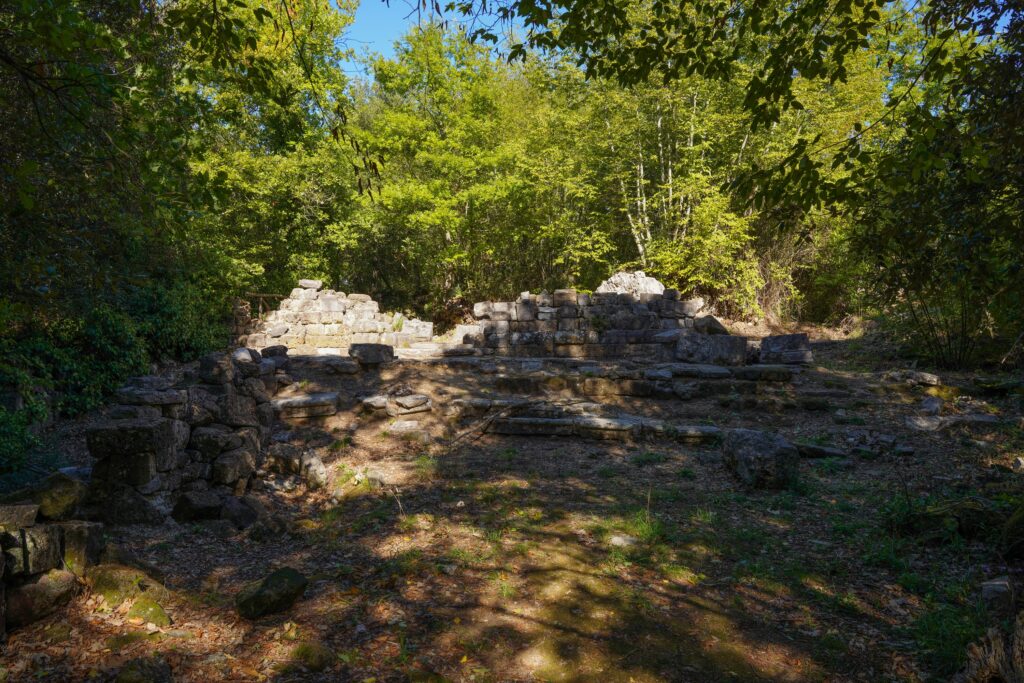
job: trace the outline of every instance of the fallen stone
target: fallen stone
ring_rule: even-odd
[[[660,295],[664,293],[665,289],[664,285],[656,279],[648,276],[642,271],[621,271],[614,274],[598,286],[595,293],[616,293],[629,295],[638,300],[642,294],[655,294]],[[556,306],[559,305],[556,299]]]
[[[166,516],[162,510],[146,497],[133,488],[125,486],[119,487],[115,485],[102,490],[99,508],[99,517],[108,524],[131,524],[160,525],[164,523]]]
[[[923,399],[920,406],[920,411],[922,415],[929,416],[937,416],[941,413],[944,403],[942,399],[934,396],[930,396]]]
[[[1013,610],[1014,604],[1014,591],[1012,582],[1008,576],[1003,576],[983,582],[981,586],[981,594],[982,602],[990,609],[998,613],[1009,613]]]
[[[215,352],[202,357],[200,360],[198,371],[199,378],[204,382],[210,384],[227,384],[232,382],[234,378],[235,367],[231,357],[225,353]]]
[[[363,366],[374,366],[393,361],[394,359],[394,350],[392,346],[382,344],[360,343],[350,345],[349,350],[349,356],[355,359]]]
[[[155,407],[184,404],[187,400],[187,392],[179,389],[164,389],[160,390],[131,386],[119,388],[115,396],[119,402],[130,406],[151,406]]]
[[[103,532],[104,526],[99,522],[76,521],[67,521],[59,524],[62,537],[62,557],[63,567],[79,576],[83,576],[86,569],[99,563],[106,544]]]
[[[158,627],[163,628],[167,627],[171,625],[171,620],[164,609],[157,601],[150,597],[145,595],[136,599],[129,610],[126,616],[129,619],[140,619],[145,624],[151,623]]]
[[[303,458],[303,475],[308,487],[314,490],[326,487],[329,483],[329,473],[326,466],[319,457],[313,455]]]
[[[302,466],[302,449],[296,445],[285,443],[275,443],[270,446],[268,453],[268,467],[271,471],[283,474],[300,474]]]
[[[38,504],[30,503],[21,503],[19,504],[10,504],[0,505],[0,531],[13,531],[34,525],[39,508]]]
[[[236,607],[240,615],[247,619],[254,620],[266,615],[281,612],[290,608],[303,594],[308,584],[308,579],[299,572],[291,568],[285,567],[275,571],[260,581],[252,582],[242,589],[236,597]]]
[[[19,586],[7,587],[6,594],[6,624],[8,628],[14,628],[32,623],[50,614],[68,602],[77,593],[78,583],[74,574],[68,571],[53,569]]]
[[[184,493],[179,497],[172,511],[172,517],[179,522],[187,522],[206,519],[215,519],[220,517],[223,504],[220,496],[211,491],[194,491]]]
[[[799,452],[794,446],[777,435],[749,429],[731,429],[726,432],[723,442],[723,459],[727,468],[745,485],[754,488],[782,488],[790,485],[797,480],[799,469]]]
[[[814,361],[807,333],[798,334],[776,335],[766,337],[761,340],[759,354],[760,362],[766,364],[808,364]]]
[[[225,425],[210,425],[192,430],[189,445],[193,449],[199,452],[205,460],[212,460],[221,452],[234,449],[242,446],[242,437]]]
[[[613,547],[622,548],[630,548],[638,545],[639,541],[637,538],[626,534],[613,534],[608,539],[608,544]]]
[[[322,392],[307,395],[276,399],[270,403],[280,417],[285,419],[294,418],[307,418],[333,415],[337,412],[338,392]]]
[[[159,601],[169,596],[167,590],[157,581],[139,568],[118,564],[100,564],[86,570],[84,579],[92,592],[102,597],[109,607],[115,608],[121,605],[124,601],[145,595]]]
[[[255,470],[256,457],[252,449],[244,446],[237,449],[223,453],[212,463],[211,480],[215,483],[231,485],[241,479],[248,478]]]
[[[31,575],[51,570],[60,566],[61,560],[61,532],[59,527],[55,525],[38,525],[21,530],[25,561],[25,573]]]
[[[322,288],[323,284],[322,280],[306,279],[302,279],[297,282],[299,287],[304,289],[319,290]]]
[[[699,333],[707,335],[730,335],[728,330],[714,315],[705,315],[695,318],[693,328]],[[745,359],[746,353],[746,341],[744,339],[743,349]]]

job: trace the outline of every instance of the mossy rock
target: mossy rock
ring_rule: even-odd
[[[952,401],[956,398],[961,395],[962,391],[957,387],[941,385],[940,385],[926,387],[924,391],[927,395],[940,398],[945,401]]]
[[[155,600],[147,596],[142,596],[137,598],[126,616],[130,619],[142,619],[144,623],[152,623],[159,627],[166,627],[171,624],[171,620],[161,605]]]
[[[291,568],[286,567],[277,570],[261,580],[250,583],[241,590],[236,597],[236,606],[240,615],[248,619],[257,619],[266,615],[287,610],[303,594],[308,583],[308,579],[298,571]]]
[[[85,574],[86,580],[93,592],[103,597],[109,607],[117,607],[126,600],[136,598],[144,594],[154,599],[162,599],[168,595],[167,590],[145,573],[136,568],[113,564],[101,564],[87,569]]]
[[[41,517],[51,520],[66,520],[72,518],[87,495],[87,485],[82,481],[61,473],[54,473],[30,487],[18,490],[0,497],[0,503],[26,502],[31,501],[39,506],[38,512]]]
[[[327,645],[317,641],[300,643],[291,651],[291,658],[292,662],[314,672],[321,672],[337,661],[336,655]]]

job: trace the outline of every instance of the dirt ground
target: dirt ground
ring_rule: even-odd
[[[777,431],[793,442],[839,447],[847,456],[802,460],[800,485],[784,491],[745,491],[724,469],[719,448],[666,441],[634,443],[485,435],[426,445],[388,434],[387,422],[370,422],[349,410],[319,424],[282,426],[277,438],[317,449],[331,470],[332,486],[318,492],[281,477],[259,494],[290,521],[290,531],[261,539],[216,523],[110,528],[110,540],[160,570],[171,595],[165,602],[172,626],[147,628],[83,590],[67,611],[10,634],[0,659],[8,680],[106,680],[127,660],[158,655],[181,681],[856,681],[947,680],[962,660],[964,646],[1001,617],[981,604],[978,586],[987,579],[1021,572],[1001,557],[990,533],[913,534],[893,524],[901,512],[927,501],[979,498],[994,506],[1010,506],[1022,491],[1011,461],[1024,454],[1020,397],[947,396],[944,414],[996,414],[999,425],[917,433],[905,425],[929,390],[892,380],[854,341],[835,340],[816,343],[816,362],[785,392],[806,401],[794,409],[748,408],[719,399],[684,401],[619,398],[604,402],[626,413],[707,424]],[[303,391],[334,389],[353,395],[402,383],[431,396],[436,407],[480,389],[480,376],[405,365],[367,381],[313,374],[296,378]],[[232,599],[242,584],[289,565],[311,577],[305,596],[289,612],[251,622],[238,617]],[[970,386],[968,375],[943,375],[944,385]]]

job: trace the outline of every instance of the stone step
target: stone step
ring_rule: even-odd
[[[503,435],[538,436],[566,436],[602,440],[628,440],[646,437],[670,439],[692,444],[716,443],[722,438],[722,430],[714,426],[677,424],[630,415],[611,417],[592,415],[579,415],[563,417],[544,417],[526,416],[504,417],[497,419],[489,425],[487,431]]]
[[[404,360],[423,360],[473,356],[479,355],[479,350],[468,344],[428,342],[417,342],[406,348],[396,348],[395,353],[398,358]]]
[[[317,393],[297,395],[284,398],[275,399],[271,403],[277,415],[282,419],[321,417],[336,414],[338,408],[339,394],[335,392],[321,392]]]

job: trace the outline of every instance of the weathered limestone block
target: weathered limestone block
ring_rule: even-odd
[[[197,452],[203,460],[209,461],[215,458],[221,452],[237,448],[242,445],[241,436],[235,433],[225,425],[216,424],[210,426],[197,428],[192,431],[189,446]]]
[[[711,315],[705,315],[694,318],[694,329],[698,332],[708,335],[730,335],[729,331],[718,319]]]
[[[39,509],[39,505],[32,503],[17,503],[11,504],[0,505],[0,531],[13,531],[34,525]]]
[[[48,615],[69,601],[78,590],[78,581],[72,572],[54,569],[22,585],[8,588],[6,592],[6,625],[12,629],[32,623]]]
[[[256,414],[256,400],[250,397],[235,393],[229,393],[218,398],[218,413],[219,421],[232,427],[251,426],[259,426]]]
[[[727,335],[710,335],[694,333],[685,333],[680,336],[676,346],[675,355],[677,360],[701,364],[736,365],[744,364],[746,357],[746,340],[742,337]]]
[[[299,288],[314,290],[314,291],[322,289],[323,283],[321,280],[305,279],[301,279],[298,283]]]
[[[221,497],[217,494],[209,490],[201,491],[186,492],[179,497],[172,511],[173,518],[180,522],[216,519],[220,517],[223,504]]]
[[[91,428],[86,432],[86,439],[90,454],[98,460],[93,475],[99,479],[119,482],[134,486],[144,486],[156,475],[157,471],[168,468],[176,459],[176,437],[170,419],[159,419],[110,421]]]
[[[278,415],[285,419],[296,418],[305,418],[334,415],[337,411],[338,397],[337,392],[322,392],[309,395],[277,399],[271,403]]]
[[[767,364],[808,364],[813,362],[813,356],[811,351],[807,334],[801,333],[800,334],[778,335],[766,337],[761,340],[760,351],[760,362]]]
[[[733,429],[726,432],[723,443],[723,459],[727,468],[745,485],[754,488],[783,488],[795,482],[799,472],[799,452],[793,445],[777,435],[749,429]]]
[[[60,539],[60,527],[56,525],[36,525],[21,530],[21,534],[25,561],[25,573],[30,575],[44,572],[59,566],[61,561]]]
[[[103,524],[97,522],[77,521],[67,521],[59,524],[62,540],[61,544],[63,567],[81,577],[87,568],[99,563],[105,544],[103,533]]]
[[[237,449],[223,453],[213,462],[211,476],[212,482],[222,484],[231,485],[240,479],[246,478],[254,472],[255,468],[256,456],[252,449],[244,446]]]
[[[564,306],[576,306],[578,303],[578,297],[576,289],[556,289],[553,294],[553,306],[557,308]]]
[[[234,378],[234,364],[230,356],[223,353],[215,352],[202,357],[199,364],[199,377],[202,382],[214,384],[230,383]]]
[[[508,302],[493,302],[490,306],[490,320],[499,321],[507,321],[511,320],[511,315],[512,305]]]
[[[373,366],[394,360],[394,352],[392,347],[386,345],[367,343],[352,344],[349,348],[349,356],[357,360],[362,366]]]

